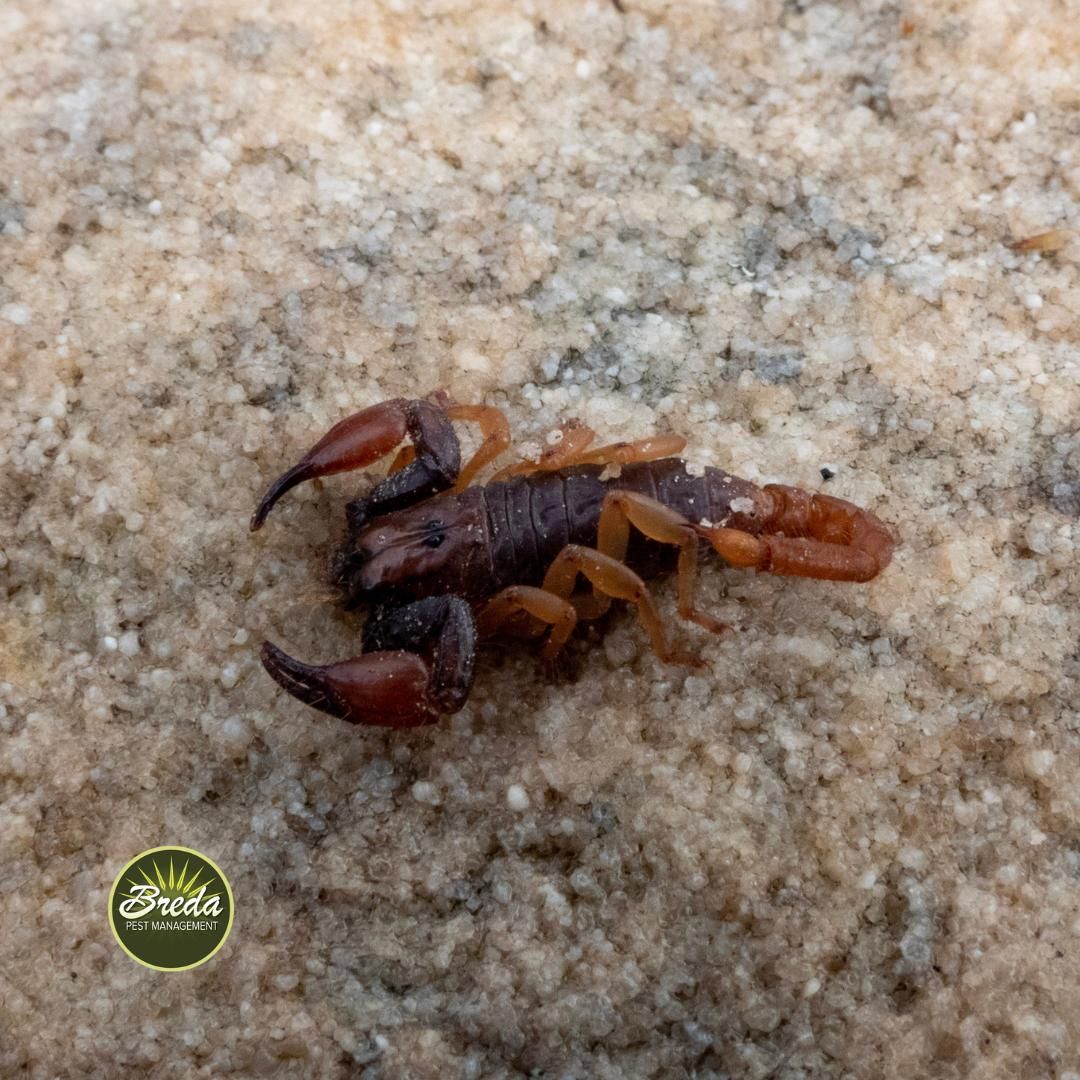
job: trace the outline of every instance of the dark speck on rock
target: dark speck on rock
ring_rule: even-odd
[[[787,353],[779,355],[761,356],[754,365],[755,372],[764,381],[770,383],[777,383],[798,378],[803,370],[803,361],[798,355]]]

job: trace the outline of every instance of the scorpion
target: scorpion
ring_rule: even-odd
[[[308,705],[354,724],[402,728],[429,724],[464,707],[474,681],[478,642],[499,633],[545,638],[541,656],[552,663],[580,621],[598,619],[616,598],[635,605],[639,620],[661,661],[700,666],[699,657],[674,648],[646,580],[676,565],[678,614],[716,634],[730,628],[694,604],[699,552],[703,542],[732,567],[834,581],[867,582],[889,565],[894,541],[880,519],[846,500],[778,484],[759,486],[714,467],[694,468],[678,456],[687,441],[675,433],[593,447],[594,432],[575,419],[560,426],[560,437],[534,461],[520,461],[497,472],[485,485],[472,484],[478,473],[511,446],[509,423],[501,410],[489,406],[455,404],[441,390],[426,398],[386,400],[343,419],[267,488],[250,522],[257,531],[282,495],[301,482],[373,464],[398,449],[385,479],[346,506],[347,538],[332,560],[332,581],[342,591],[346,610],[369,606],[358,656],[318,667],[298,661],[267,640],[260,651],[264,668],[287,692]],[[482,437],[478,450],[463,466],[454,420],[476,423]],[[584,592],[575,590],[580,577],[588,583]]]

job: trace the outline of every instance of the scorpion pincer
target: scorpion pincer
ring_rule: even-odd
[[[686,440],[674,434],[592,448],[593,432],[574,420],[562,426],[562,439],[535,461],[510,465],[479,487],[472,479],[511,444],[507,419],[494,407],[451,404],[441,392],[426,399],[395,399],[372,406],[339,422],[296,464],[270,485],[250,523],[257,531],[280,496],[302,481],[368,466],[398,448],[387,478],[347,506],[347,538],[335,558],[333,575],[348,608],[369,607],[359,656],[323,666],[305,665],[266,641],[261,656],[267,672],[295,698],[354,724],[405,728],[430,723],[463,707],[473,685],[477,642],[501,631],[532,636],[547,633],[542,656],[553,661],[579,621],[600,617],[614,599],[630,601],[661,660],[694,665],[698,658],[674,649],[645,580],[677,564],[678,614],[715,633],[728,628],[695,606],[695,582],[702,541],[731,566],[836,581],[867,582],[890,562],[894,541],[875,515],[841,499],[782,485],[758,486],[715,468],[691,471],[679,456]],[[475,455],[463,466],[453,420],[479,423],[483,439]],[[583,593],[574,590],[580,576],[592,587]]]

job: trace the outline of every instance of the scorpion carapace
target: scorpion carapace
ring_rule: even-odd
[[[272,678],[299,700],[352,723],[394,727],[423,725],[463,707],[473,683],[477,642],[501,632],[547,637],[542,656],[553,661],[579,621],[600,617],[615,598],[632,602],[656,652],[667,662],[698,664],[696,656],[675,649],[644,580],[676,564],[679,614],[716,633],[728,627],[695,607],[695,583],[702,540],[731,566],[836,581],[866,582],[887,567],[894,547],[889,532],[874,515],[844,500],[780,485],[758,486],[714,468],[691,471],[678,456],[686,441],[672,434],[591,449],[593,433],[575,420],[563,425],[560,440],[538,459],[506,467],[483,486],[471,484],[477,473],[509,446],[509,427],[503,414],[495,408],[451,404],[443,393],[424,400],[397,399],[375,405],[340,422],[299,462],[271,485],[251,520],[256,531],[280,496],[301,481],[365,466],[399,448],[386,479],[347,506],[348,535],[333,564],[348,607],[369,606],[360,655],[325,667],[302,664],[266,641],[262,661]],[[478,422],[484,439],[475,455],[463,466],[453,420]],[[590,587],[585,594],[575,590],[580,576]]]

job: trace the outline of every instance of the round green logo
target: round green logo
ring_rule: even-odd
[[[233,895],[225,875],[212,860],[190,848],[167,846],[146,850],[124,866],[112,885],[108,909],[110,926],[119,944],[132,959],[147,967],[163,971],[182,971],[206,962],[224,943],[232,926],[234,911]]]

